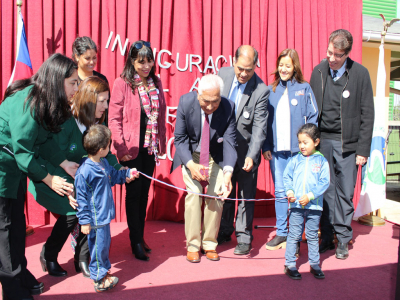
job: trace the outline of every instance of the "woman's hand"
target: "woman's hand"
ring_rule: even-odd
[[[119,160],[124,162],[127,161],[132,160],[132,156],[128,154],[124,156]]]
[[[54,191],[61,196],[67,195],[67,196],[71,194],[73,191],[73,184],[68,183],[64,178],[57,176],[53,176],[49,174],[42,180],[45,184],[46,184]]]
[[[89,224],[85,224],[87,225],[81,225],[81,231],[82,233],[87,235],[88,234],[89,234],[91,230],[91,225]]]
[[[273,158],[272,157],[271,151],[265,151],[263,154],[264,159],[269,161]]]
[[[69,203],[71,207],[75,210],[77,209],[78,205],[77,201],[72,195],[68,195]]]
[[[60,165],[65,171],[68,174],[73,178],[75,178],[75,174],[79,166],[77,163],[66,160],[64,160]]]

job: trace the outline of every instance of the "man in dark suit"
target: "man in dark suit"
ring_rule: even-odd
[[[258,53],[252,46],[242,45],[236,50],[234,62],[234,67],[220,68],[219,75],[223,80],[225,86],[222,95],[230,99],[236,106],[236,116],[237,128],[236,132],[238,160],[234,170],[232,180],[233,188],[230,198],[236,198],[236,183],[238,183],[237,199],[250,199],[255,198],[256,193],[258,169],[260,162],[261,152],[261,148],[266,138],[268,113],[267,109],[269,93],[269,89],[255,72],[256,64],[258,60]],[[236,235],[238,243],[233,254],[242,255],[250,253],[252,238],[252,225],[254,213],[254,202],[242,201],[238,205],[238,209],[236,219]],[[231,235],[235,229],[233,225],[235,209],[235,201],[226,201],[223,210],[221,223],[218,238],[218,244],[231,240]]]
[[[222,199],[230,194],[232,187],[231,180],[233,168],[237,159],[236,149],[234,104],[221,95],[223,88],[223,81],[219,76],[210,74],[201,78],[198,88],[198,94],[194,91],[181,96],[178,107],[175,131],[175,139],[174,144],[176,149],[172,167],[172,171],[179,166],[182,166],[183,179],[187,189],[197,193],[203,193],[207,187],[207,194],[213,196],[219,195]],[[206,254],[207,258],[214,261],[220,260],[216,250],[217,244],[217,237],[223,205],[223,200],[219,199],[205,198],[203,228],[201,228],[202,204],[202,198],[195,194],[188,193],[185,199],[185,233],[187,241],[187,261],[192,262],[200,262],[199,250]]]

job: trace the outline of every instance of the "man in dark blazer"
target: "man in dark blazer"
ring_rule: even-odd
[[[181,96],[178,107],[175,129],[175,139],[174,144],[176,149],[171,172],[178,166],[182,166],[183,179],[187,189],[197,193],[203,193],[201,182],[208,181],[206,188],[208,195],[226,198],[232,190],[231,177],[237,158],[235,133],[236,135],[234,104],[221,95],[223,88],[223,81],[219,76],[211,74],[202,77],[198,87],[198,94],[194,91]],[[195,194],[188,193],[185,199],[185,233],[187,241],[187,261],[192,262],[200,262],[199,250],[205,253],[207,258],[213,261],[220,260],[216,250],[217,244],[217,236],[224,202],[220,199],[205,198],[203,228],[201,228],[202,204],[202,198]],[[202,140],[209,137],[209,150],[206,154],[206,165],[202,165],[200,160],[202,147],[206,148]]]
[[[225,85],[222,95],[230,99],[236,106],[236,119],[237,125],[236,132],[238,160],[232,178],[233,190],[229,198],[247,199],[251,199],[255,198],[256,193],[258,169],[260,162],[261,152],[261,148],[266,138],[268,113],[267,109],[269,93],[269,89],[255,72],[256,65],[258,60],[258,53],[252,46],[242,45],[236,51],[235,56],[234,67],[220,68],[219,75],[223,80]],[[251,248],[252,234],[252,226],[255,202],[241,201],[238,205],[238,209],[236,219],[236,235],[238,243],[233,254],[241,255],[248,254]],[[235,209],[235,201],[226,201],[223,210],[222,218],[218,238],[218,244],[231,240],[231,236],[235,229],[233,225]],[[238,194],[236,198],[236,182],[238,185]]]

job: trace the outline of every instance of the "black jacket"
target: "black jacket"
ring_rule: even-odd
[[[373,92],[370,78],[368,70],[363,66],[347,57],[346,72],[343,76],[347,76],[347,81],[343,91],[347,90],[350,94],[348,98],[343,98],[343,92],[340,100],[341,106],[341,114],[342,152],[354,152],[358,155],[369,157],[371,144],[374,120],[374,107]],[[328,60],[324,59],[320,64],[315,67],[312,73],[310,84],[314,93],[317,102],[319,113],[319,122],[323,104],[323,97],[327,79],[327,76],[330,76]]]

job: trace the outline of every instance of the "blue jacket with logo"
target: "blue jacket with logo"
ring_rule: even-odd
[[[291,158],[285,169],[283,176],[283,180],[286,194],[293,192],[296,198],[295,202],[289,204],[289,208],[299,208],[323,211],[323,194],[329,186],[330,182],[330,174],[328,161],[324,157],[318,150],[315,153],[309,156],[304,156],[301,152]],[[310,201],[304,208],[298,201],[304,194],[307,194]]]
[[[75,179],[76,199],[78,203],[78,209],[77,216],[79,219],[79,224],[84,225],[89,224],[93,227],[96,227],[109,224],[115,217],[115,207],[111,187],[117,184],[122,184],[126,182],[126,177],[130,177],[130,169],[118,171],[111,167],[106,159],[102,158],[100,163],[93,162],[90,158],[85,158],[76,173]]]
[[[277,152],[276,117],[276,110],[279,102],[287,86],[290,109],[290,120],[287,121],[291,123],[291,152],[295,153],[299,151],[297,135],[297,132],[301,126],[307,123],[312,123],[317,125],[318,113],[318,107],[312,90],[310,86],[307,82],[299,83],[293,78],[293,79],[286,82],[286,86],[285,87],[281,80],[273,93],[272,86],[269,86],[270,94],[268,104],[268,110],[269,114],[268,118],[267,137],[262,148],[262,152],[269,151]]]

